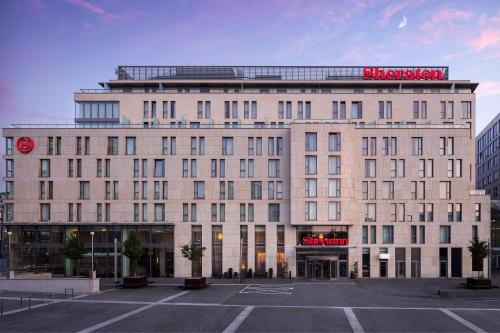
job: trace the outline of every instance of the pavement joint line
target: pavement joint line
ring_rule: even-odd
[[[234,320],[224,329],[223,333],[233,333],[237,331],[237,330],[249,315],[253,310],[256,306],[246,306]]]
[[[119,321],[154,307],[155,306],[165,302],[167,302],[190,292],[191,291],[187,290],[170,296],[160,300],[156,302],[153,302],[148,305],[142,307],[112,318],[79,331],[78,333],[89,333],[108,326]]]
[[[347,307],[346,307],[343,309],[345,314],[354,333],[364,333],[364,331],[360,323],[351,308]]]
[[[449,310],[445,309],[438,309],[440,310],[447,315],[460,323],[470,329],[476,333],[485,333],[487,332],[474,324],[455,313],[454,313]]]

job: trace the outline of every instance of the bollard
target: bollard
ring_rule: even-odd
[[[31,297],[28,297],[28,309],[31,310]]]
[[[55,296],[54,297],[54,292],[52,292],[52,304],[54,304],[54,300]]]

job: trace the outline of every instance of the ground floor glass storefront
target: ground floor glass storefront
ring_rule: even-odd
[[[50,272],[54,274],[69,274],[88,275],[91,269],[92,237],[90,233],[94,232],[93,242],[94,246],[94,266],[98,277],[113,277],[115,264],[115,239],[116,241],[117,275],[121,278],[123,265],[122,248],[122,242],[131,230],[137,232],[143,248],[143,254],[139,259],[138,273],[153,277],[173,277],[174,271],[174,239],[173,226],[113,226],[99,225],[86,226],[81,225],[63,226],[59,225],[41,226],[14,226],[10,225],[2,230],[3,237],[8,231],[13,232],[10,236],[11,263],[14,270],[25,272],[33,271],[40,272]],[[80,261],[79,266],[65,259],[61,252],[65,239],[75,232],[79,235],[87,252]],[[8,241],[4,241],[3,251],[6,255],[8,251]]]
[[[297,244],[296,249],[297,271],[297,277],[301,278],[316,279],[323,279],[348,278],[348,234],[346,226],[297,226]]]

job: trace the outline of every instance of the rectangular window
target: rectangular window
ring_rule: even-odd
[[[394,228],[393,226],[389,226],[385,225],[382,227],[383,235],[383,241],[382,239],[383,244],[393,244],[394,242]]]
[[[317,203],[315,202],[305,202],[305,220],[308,221],[313,221],[317,220]]]
[[[14,149],[14,138],[12,137],[6,137],[6,149],[5,154],[8,155],[13,155]]]
[[[182,162],[182,175],[184,178],[188,177],[188,168],[189,164],[188,159],[183,159]]]
[[[337,198],[341,196],[341,180],[339,179],[329,179],[328,182],[328,196],[331,197]]]
[[[450,244],[451,242],[451,226],[440,226],[440,243],[443,244]]]
[[[192,178],[197,177],[197,160],[195,159],[191,159],[191,176]]]
[[[126,140],[126,155],[135,155],[136,153],[136,138],[134,137],[127,137]]]
[[[108,141],[107,152],[108,155],[118,155],[119,153],[119,148],[118,143],[119,145],[118,137],[108,137]]]
[[[244,119],[248,119],[249,117],[249,103],[248,101],[244,101]]]
[[[328,141],[329,147],[329,151],[340,151],[341,149],[341,134],[339,133],[329,133],[329,143]]]
[[[161,220],[161,222],[165,221],[165,205],[156,203],[155,205],[154,203],[155,217],[155,221],[160,222]]]
[[[231,137],[223,137],[222,140],[222,155],[233,155],[233,138]]]
[[[411,244],[417,244],[417,226],[411,226],[411,234],[410,236],[411,240]]]
[[[352,102],[352,118],[355,119],[359,119],[363,118],[362,111],[362,102],[360,101],[355,101],[357,102]]]
[[[276,159],[270,159],[268,162],[268,177],[271,178],[279,178],[280,176],[280,160]]]
[[[305,151],[317,151],[317,133],[305,133]]]
[[[471,119],[471,113],[472,115],[471,106],[471,102],[469,101],[463,101],[465,102],[461,102],[461,118],[466,119]]]
[[[423,153],[423,141],[422,137],[413,137],[411,138],[412,148],[412,155],[415,156],[421,156]]]
[[[172,155],[176,155],[176,137],[171,137],[170,144],[170,154]]]
[[[161,159],[157,159],[156,161],[155,159],[154,173],[154,177],[165,177],[165,160]]]
[[[341,219],[341,203],[337,201],[335,202],[329,202],[328,205],[328,219],[337,221]]]
[[[40,162],[40,177],[50,177],[50,160],[48,159],[41,159]],[[11,163],[7,162],[7,177],[13,177],[13,161],[10,166],[9,164]],[[9,172],[9,167],[12,166],[11,172]]]
[[[421,244],[425,244],[426,241],[425,240],[426,236],[425,238],[425,226],[419,226],[419,243]]]
[[[84,200],[89,200],[90,198],[90,182],[88,181],[80,181],[80,184],[79,199]]]
[[[51,215],[50,206],[51,205],[47,203],[44,203],[40,204],[40,221],[42,222],[46,222],[50,221]]]
[[[481,204],[479,203],[475,203],[474,208],[475,206],[475,222],[481,222]]]
[[[254,200],[258,200],[262,199],[262,182],[260,181],[252,181],[251,184],[251,199]]]
[[[340,175],[341,171],[341,157],[339,156],[329,156],[328,159],[328,174],[331,175]]]
[[[279,222],[280,218],[280,204],[269,204],[268,207],[268,221],[271,222]]]
[[[368,178],[375,178],[376,176],[376,160],[372,160],[369,159],[365,160],[365,177]]]
[[[315,179],[305,179],[305,197],[308,198],[315,198],[317,195],[317,180]]]
[[[188,203],[183,203],[183,207],[182,205],[183,211],[183,222],[188,222]]]
[[[305,174],[308,175],[316,175],[317,173],[317,156],[305,156]]]
[[[451,182],[447,181],[443,181],[439,183],[441,184],[440,185],[439,189],[440,193],[440,199],[451,199]]]
[[[194,199],[205,199],[205,185],[204,181],[195,181],[194,184]]]

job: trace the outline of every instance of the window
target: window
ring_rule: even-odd
[[[10,159],[6,160],[6,177],[7,177],[11,178],[14,177],[14,160]]]
[[[171,137],[170,144],[170,154],[172,155],[176,155],[176,137]]]
[[[142,205],[142,220],[143,222],[147,222],[148,220],[148,212],[147,205],[148,204],[144,203]]]
[[[461,118],[466,119],[471,119],[471,112],[472,114],[471,107],[471,102],[469,101],[463,101],[465,102],[461,102]]]
[[[188,222],[188,205],[187,203],[183,203],[183,222]]]
[[[155,217],[155,221],[159,222],[160,221],[165,221],[165,205],[156,203],[157,204],[154,204]]]
[[[428,204],[427,205],[427,221],[432,222],[433,222],[433,205],[434,204],[430,203]]]
[[[340,151],[341,149],[341,134],[339,133],[329,133],[329,143],[328,141],[329,147],[329,151]]]
[[[316,175],[317,173],[317,157],[315,156],[305,156],[305,174],[308,175]]]
[[[367,200],[375,200],[376,198],[376,182],[374,181],[369,181],[371,182],[365,181],[363,181],[362,184],[362,199]]]
[[[88,181],[80,181],[80,188],[79,195],[79,199],[83,199],[87,200],[90,199],[90,182]]]
[[[376,176],[376,160],[370,159],[372,160],[369,159],[365,160],[365,177],[368,178],[375,178]]]
[[[127,137],[126,140],[126,155],[135,155],[136,153],[136,138],[134,137]]]
[[[118,141],[118,137],[108,137],[108,141],[107,152],[108,155],[118,155],[119,151]]]
[[[394,228],[395,227],[391,226],[384,225],[382,228],[383,235],[383,239],[382,240],[383,244],[393,244],[394,242]]]
[[[394,182],[390,181],[384,181],[383,183],[382,181],[383,187],[383,199],[389,200],[393,200],[394,198]]]
[[[310,198],[315,198],[317,195],[317,180],[315,179],[305,179],[305,197]]]
[[[328,205],[328,219],[337,221],[341,219],[341,211],[340,206],[341,208],[341,203],[337,201],[335,202],[329,202]]]
[[[328,159],[328,174],[333,175],[339,175],[341,172],[341,157],[339,156],[329,156]]]
[[[6,137],[6,149],[5,154],[8,155],[13,155],[14,148],[14,138],[12,137]]]
[[[262,137],[256,137],[256,155],[261,156],[262,154]]]
[[[167,119],[168,117],[168,101],[163,101],[163,105],[162,112],[163,119]]]
[[[268,207],[268,221],[271,222],[279,222],[280,218],[280,204],[269,204]]]
[[[224,178],[225,176],[225,159],[221,159],[220,161],[219,159],[219,177]]]
[[[305,202],[305,220],[308,221],[315,221],[317,218],[317,203],[315,202]]]
[[[341,196],[341,180],[339,179],[329,179],[328,182],[328,196],[330,197],[337,198]]]
[[[474,208],[475,206],[475,222],[481,222],[481,204],[479,203],[475,203]]]
[[[222,140],[222,155],[233,155],[233,138],[231,137],[223,137]]]
[[[195,181],[194,184],[194,199],[204,199],[205,197],[205,185],[204,181]]]
[[[217,177],[217,160],[215,159],[211,159],[211,177],[213,178]]]
[[[417,226],[411,226],[410,232],[411,244],[417,244]]]
[[[225,222],[225,205],[226,204],[222,203],[220,204],[219,205],[219,216],[220,222]]]
[[[451,242],[451,226],[440,226],[440,236],[439,234],[441,244],[450,244]]]
[[[142,198],[143,200],[147,200],[148,198],[148,188],[147,184],[148,185],[147,181],[143,181],[142,184]]]
[[[280,176],[280,160],[276,159],[270,159],[268,162],[268,177],[271,178],[279,178]]]
[[[419,226],[419,241],[420,239],[419,243],[421,244],[425,244],[426,240],[425,242],[425,226]]]
[[[260,181],[252,181],[251,184],[251,199],[254,200],[258,200],[262,199],[262,182]]]
[[[362,102],[360,101],[355,101],[357,102],[352,102],[352,118],[355,119],[360,119],[363,117],[362,114]]]
[[[196,155],[197,147],[197,138],[195,137],[191,137],[191,155]]]
[[[146,159],[142,159],[142,177],[148,177],[148,162],[147,164],[148,160]]]
[[[370,243],[372,244],[376,244],[377,240],[376,227],[377,226],[374,225],[370,226]]]
[[[440,193],[440,199],[451,199],[451,182],[449,181],[443,181],[441,182],[440,183],[440,189],[439,187]]]
[[[441,137],[440,140],[440,155],[453,155],[454,153],[454,138],[452,137]]]
[[[6,181],[5,184],[6,195],[6,199],[14,199],[14,182],[12,181]],[[49,182],[50,185],[53,182]],[[51,199],[50,196],[49,199]],[[40,182],[43,183],[45,182]]]
[[[362,244],[368,244],[368,226],[362,226]]]
[[[462,222],[462,205],[461,203],[457,203],[456,205],[455,203],[455,220],[458,222]]]
[[[182,162],[183,167],[182,168],[182,174],[184,178],[188,177],[188,159],[183,159]]]
[[[149,103],[148,101],[144,101],[143,104],[143,118],[147,118],[149,117],[148,112],[149,107]]]
[[[244,101],[244,119],[248,119],[249,117],[249,103],[248,101]]]
[[[411,138],[412,148],[412,155],[417,156],[421,156],[423,153],[423,141],[422,137],[413,137]]]
[[[162,137],[162,155],[168,155],[168,137]]]
[[[375,222],[376,220],[376,204],[374,203],[367,203],[369,204],[365,204],[365,222]]]
[[[197,220],[197,205],[193,203],[191,205],[191,222],[196,222]],[[221,223],[222,221],[222,215],[221,217]],[[223,205],[222,203],[221,206]]]
[[[41,159],[40,162],[40,177],[50,177],[50,160],[46,159]],[[9,176],[9,169],[7,169],[7,173]],[[13,177],[13,172],[10,174],[12,174],[11,177]],[[9,163],[8,162],[7,167],[9,167]],[[12,165],[13,167],[13,162]],[[9,177],[8,175],[7,177]],[[13,168],[12,169],[13,171]]]
[[[195,159],[191,159],[191,177],[193,178],[197,176],[197,160]]]
[[[50,221],[51,215],[51,213],[50,204],[46,203],[42,203],[41,205],[40,203],[40,221],[42,222],[46,222]]]
[[[317,151],[317,133],[305,133],[305,151]]]
[[[156,161],[155,159],[154,173],[154,177],[165,177],[165,160],[161,159],[157,159]]]
[[[240,159],[240,178],[242,178],[246,177],[246,160],[244,159]]]

